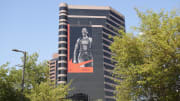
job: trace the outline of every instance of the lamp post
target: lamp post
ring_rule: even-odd
[[[22,95],[21,97],[21,101],[24,101],[23,93],[24,89],[24,75],[25,71],[26,57],[26,51],[19,50],[17,49],[13,49],[12,51],[23,53],[24,57],[23,67],[22,74],[22,82],[21,87],[22,87],[21,91]]]

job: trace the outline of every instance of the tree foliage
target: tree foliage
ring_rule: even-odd
[[[40,83],[41,84],[35,86],[31,91],[31,94],[27,96],[30,98],[31,98],[32,101],[67,101],[67,99],[65,99],[67,94],[68,94],[69,89],[70,91],[69,87],[69,83],[68,85],[63,85],[51,86],[54,85],[50,82],[44,82]]]
[[[1,66],[0,67],[0,101],[11,101],[9,100],[15,101],[19,101],[20,97],[20,92],[18,90],[14,89],[12,85],[11,78],[7,75],[8,71],[8,67],[7,69],[6,67],[8,64],[8,63]]]
[[[24,94],[23,92],[24,100],[27,101],[57,101],[57,99],[61,99],[58,101],[65,101],[65,99],[64,99],[68,93],[70,84],[65,85],[61,85],[55,86],[50,82],[49,77],[49,71],[48,62],[46,61],[44,61],[40,63],[38,63],[38,55],[39,54],[35,53],[31,55],[27,55],[25,69],[25,75]],[[20,99],[22,95],[20,91],[21,90],[22,76],[22,69],[18,69],[14,67],[8,68],[8,64],[3,64],[5,65],[0,66],[0,101],[1,101],[2,98],[2,101],[20,101]],[[23,62],[23,58],[21,58],[22,60]]]
[[[128,101],[140,99],[145,98],[150,101],[154,101],[155,97],[159,101],[177,101],[178,97],[180,96],[180,92],[176,92],[176,82],[180,73],[180,33],[179,35],[180,29],[180,18],[177,12],[173,11],[169,13],[162,10],[160,13],[156,13],[151,10],[145,12],[141,12],[137,9],[135,9],[140,20],[140,26],[134,27],[136,31],[143,33],[142,35],[134,35],[130,33],[126,33],[120,30],[121,35],[114,37],[114,44],[113,42],[110,48],[116,55],[112,57],[117,61],[116,67],[114,71],[114,74],[118,79],[115,81],[119,84],[116,88],[117,92],[116,97],[118,101]]]

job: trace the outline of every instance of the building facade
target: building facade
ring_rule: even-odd
[[[58,53],[57,53],[53,54],[53,55],[52,59],[48,62],[49,68],[49,79],[56,84],[57,84],[57,80],[58,70],[58,57],[59,57]]]
[[[59,46],[58,53],[59,55],[58,60],[57,75],[56,79],[58,84],[64,84],[72,81],[71,87],[73,88],[68,97],[76,101],[95,101],[99,99],[103,101],[115,101],[114,95],[115,91],[115,87],[116,83],[114,81],[115,78],[112,75],[113,70],[115,67],[115,60],[111,59],[111,57],[113,54],[109,48],[110,45],[114,40],[108,36],[113,36],[120,35],[118,32],[119,29],[125,29],[125,20],[124,16],[110,7],[92,6],[80,6],[68,5],[64,3],[61,3],[59,9],[60,13],[59,14]]]

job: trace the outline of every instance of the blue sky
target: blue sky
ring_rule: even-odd
[[[65,2],[71,5],[85,5],[106,6],[110,6],[121,13],[125,16],[126,24],[126,31],[131,32],[130,26],[137,26],[139,21],[134,10],[134,6],[141,10],[152,9],[158,13],[163,7],[167,11],[174,9],[180,9],[180,0],[0,0],[0,66],[8,61],[11,63],[11,67],[17,64],[21,64],[20,58],[22,54],[10,51],[14,48],[28,51],[31,54],[35,52],[38,52],[40,56],[39,61],[51,59],[53,53],[57,52],[58,50],[58,7],[61,2]]]

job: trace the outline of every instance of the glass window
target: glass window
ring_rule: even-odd
[[[56,73],[50,73],[50,75],[54,75]]]
[[[59,67],[67,67],[67,63],[59,63]]]
[[[104,67],[107,69],[113,70],[115,68],[109,65],[104,64]]]
[[[65,37],[59,37],[59,41],[67,41],[67,38]]]
[[[106,100],[104,101],[117,101],[115,99],[111,98],[106,98]]]
[[[118,30],[114,29],[117,27],[113,27],[107,24],[107,26],[106,24],[107,28],[117,33],[118,33]],[[119,28],[118,27],[118,29],[119,29]]]
[[[59,43],[59,48],[64,47],[65,47],[66,49],[67,45],[66,43],[61,43],[60,45]]]
[[[111,58],[111,54],[104,52],[103,51],[104,56]]]
[[[67,19],[67,16],[66,15],[63,15],[59,16],[59,19]]]
[[[59,54],[67,54],[67,50],[59,50]]]
[[[124,22],[125,20],[123,18],[111,11],[110,12],[110,13]]]
[[[111,42],[107,41],[103,39],[103,43],[109,46],[110,46]]]
[[[108,96],[114,96],[114,93],[113,92],[105,91],[105,94]]]
[[[58,77],[58,80],[61,81],[67,81],[67,77]]]
[[[50,77],[50,79],[54,79],[54,77]]]
[[[110,63],[108,64],[113,63],[110,59],[104,58],[104,62],[108,63]]]
[[[67,60],[67,57],[65,56],[60,56],[59,58],[60,62],[62,60]]]
[[[114,80],[110,79],[105,77],[105,82],[109,82],[110,83],[115,84]]]
[[[54,69],[52,70],[49,71],[51,72],[56,71]]]
[[[103,37],[109,40],[113,41],[113,38],[109,38],[109,36],[105,34],[103,34]]]
[[[71,15],[84,15],[97,16],[107,16],[109,12],[108,10],[97,10],[83,9],[68,9],[68,14]]]
[[[113,36],[117,35],[116,34],[109,31],[105,29],[102,30],[108,34],[112,35]]]
[[[107,22],[117,28],[120,28],[120,26],[111,21],[107,19]]]
[[[105,88],[108,89],[115,90],[115,87],[114,87],[110,85],[105,84]]]
[[[67,72],[67,70],[59,70],[59,72],[58,70],[59,74],[66,74]]]
[[[64,29],[62,28],[67,29],[67,25],[59,25],[59,29]]]
[[[56,64],[55,63],[55,62],[51,62],[50,65]]]
[[[67,10],[67,7],[60,7],[59,10]]]
[[[59,35],[67,35],[67,32],[65,31],[59,31]]]
[[[111,19],[120,24],[122,25],[124,24],[111,16],[110,17]]]
[[[112,77],[112,73],[107,71],[104,71],[104,74]]]
[[[111,51],[108,47],[104,46],[103,45],[103,49],[107,51],[111,52]]]

